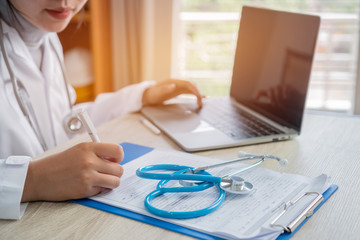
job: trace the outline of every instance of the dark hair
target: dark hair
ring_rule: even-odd
[[[6,22],[10,25],[13,25],[14,22],[19,23],[21,23],[20,22],[16,15],[15,11],[17,11],[15,7],[13,5],[10,0],[0,0],[1,1],[3,1],[4,5],[5,5],[2,11],[0,11],[0,18]]]

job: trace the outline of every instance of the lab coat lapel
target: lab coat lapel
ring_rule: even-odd
[[[16,30],[8,26],[5,22],[1,21],[3,28],[4,39],[5,38],[7,38],[5,42],[5,47],[7,50],[7,54],[9,55],[10,59],[15,59],[10,57],[10,55],[14,55],[18,58],[15,58],[24,61],[22,62],[27,62],[28,65],[29,63],[29,59],[33,59],[32,58],[24,42]]]
[[[8,32],[11,41],[5,41],[12,46],[8,48],[8,55],[11,62],[15,76],[22,82],[26,89],[30,97],[30,99],[33,108],[43,136],[48,146],[51,147],[55,145],[51,128],[51,117],[49,113],[48,104],[48,100],[46,94],[45,80],[43,75],[40,70],[36,65],[28,49],[23,41],[20,37],[15,30]],[[44,68],[47,68],[45,63]],[[47,71],[50,71],[51,66]]]

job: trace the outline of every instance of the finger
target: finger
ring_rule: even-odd
[[[201,95],[199,91],[195,85],[189,82],[187,86],[190,91],[190,93],[191,93],[196,96],[197,100],[197,103],[199,107],[202,107],[203,103],[202,105],[202,100],[203,96]]]
[[[87,196],[82,196],[79,198],[89,197],[99,194],[103,189],[104,188],[100,187],[94,186],[96,187],[92,187],[90,191],[85,195]]]
[[[102,143],[94,143],[94,150],[95,154],[99,157],[113,162],[118,163],[122,161],[124,157],[124,152],[121,146],[116,144]]]
[[[123,174],[123,168],[120,164],[107,161],[99,160],[101,161],[98,161],[95,168],[99,173],[111,175],[118,177],[121,177]]]
[[[119,186],[120,184],[120,178],[115,176],[104,174],[99,173],[94,181],[94,186],[105,188],[113,189]]]
[[[85,190],[82,192],[77,192],[77,194],[72,195],[67,197],[67,196],[63,199],[61,200],[76,199],[81,199],[91,197],[96,195],[102,192],[104,188],[96,186],[94,186],[90,188]],[[55,200],[56,201],[59,199]]]

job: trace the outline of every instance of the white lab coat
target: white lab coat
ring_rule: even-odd
[[[47,144],[51,148],[68,140],[72,136],[67,135],[63,127],[63,119],[70,111],[60,65],[54,52],[49,45],[51,40],[54,44],[59,55],[63,57],[61,45],[56,34],[52,33],[47,34],[44,40],[45,49],[41,71],[36,65],[24,42],[16,30],[0,20],[3,27],[5,48],[12,68],[15,75],[24,85],[28,93],[43,135]],[[7,219],[19,219],[27,205],[20,203],[29,162],[34,157],[42,153],[42,148],[33,130],[21,110],[14,95],[10,77],[2,53],[0,52],[0,167],[0,218]],[[96,126],[115,117],[131,112],[140,110],[142,103],[142,93],[154,82],[144,82],[121,89],[116,92],[99,95],[94,102],[82,104],[75,108],[85,107]],[[72,101],[75,102],[76,97],[74,89],[70,87]]]

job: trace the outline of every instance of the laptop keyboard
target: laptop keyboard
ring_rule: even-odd
[[[232,105],[228,99],[217,99],[217,101],[210,101],[205,103],[203,108],[201,109],[199,113],[204,120],[230,137],[236,139],[247,138],[277,134],[284,133],[263,121],[251,115],[245,111],[238,108]]]

